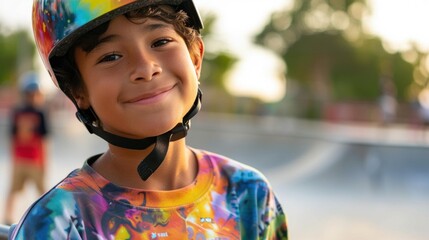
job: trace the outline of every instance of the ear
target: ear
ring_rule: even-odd
[[[76,103],[80,109],[88,109],[90,107],[90,103],[89,100],[88,95],[85,90],[81,90],[73,93],[73,98],[75,99]]]
[[[200,78],[202,65],[204,53],[204,44],[201,38],[198,38],[196,43],[194,44],[198,45],[195,47],[195,52],[193,61],[194,63],[195,69],[197,76],[198,80]]]

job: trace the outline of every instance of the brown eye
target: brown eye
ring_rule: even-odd
[[[160,47],[167,44],[173,40],[170,39],[162,39],[155,41],[152,45],[151,47]]]
[[[112,54],[108,54],[102,57],[98,62],[98,63],[109,62],[115,61],[120,59],[122,56],[118,54],[114,53],[110,53]]]

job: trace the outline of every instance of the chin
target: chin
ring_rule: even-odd
[[[182,119],[179,120],[175,119],[168,120],[164,118],[163,120],[159,119],[154,123],[148,124],[143,126],[148,126],[143,129],[141,127],[140,129],[143,135],[144,131],[144,135],[152,137],[153,136],[158,136],[163,134],[169,131],[175,127],[178,123],[182,122]]]

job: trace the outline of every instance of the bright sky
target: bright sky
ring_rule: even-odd
[[[255,47],[251,45],[249,37],[261,29],[271,12],[277,9],[281,9],[291,3],[291,0],[194,0],[202,13],[209,11],[219,12],[217,29],[218,39],[226,48],[244,58],[232,73],[227,85],[228,89],[235,94],[255,96],[267,101],[274,101],[279,99],[285,94],[285,80],[280,78],[278,72],[285,69],[274,55]],[[417,42],[422,49],[429,50],[429,32],[424,24],[429,23],[429,0],[367,0],[372,4],[373,14],[369,20],[368,25],[372,32],[381,37],[396,49],[406,49],[411,41]],[[16,0],[12,1],[3,1],[0,10],[0,20],[3,26],[13,29],[17,27],[25,27],[30,29],[32,0]]]
[[[396,49],[407,49],[412,41],[417,42],[423,51],[429,51],[429,33],[427,25],[429,22],[429,0],[368,0],[371,2],[374,13],[369,22],[369,26],[375,34],[380,36],[392,45]]]

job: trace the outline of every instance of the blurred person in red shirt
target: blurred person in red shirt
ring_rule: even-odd
[[[42,107],[43,99],[43,95],[40,86],[39,76],[33,72],[27,72],[22,76],[20,89],[22,96],[22,103],[17,106],[13,109],[10,121],[10,151],[12,162],[12,168],[10,186],[6,201],[5,214],[5,223],[9,224],[13,222],[13,214],[18,193],[22,191],[26,182],[33,182],[40,196],[45,192],[45,170],[47,150],[46,138],[48,134],[48,126],[45,112]]]

